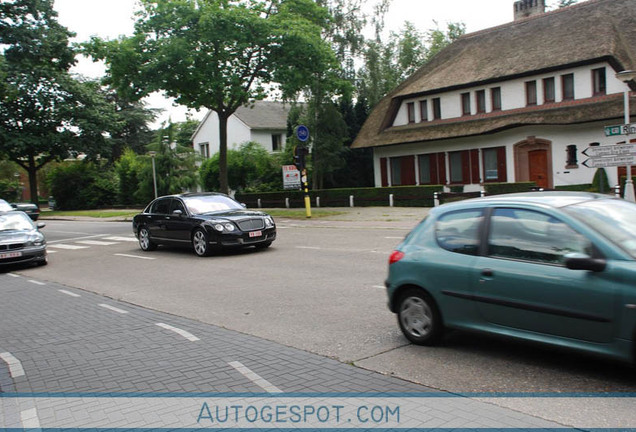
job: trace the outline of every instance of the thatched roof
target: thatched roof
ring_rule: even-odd
[[[577,66],[607,61],[617,70],[636,69],[636,0],[589,0],[583,3],[463,36],[446,48],[379,102],[369,117],[355,141],[353,147],[370,147],[420,141],[426,141],[488,133],[517,126],[532,124],[569,124],[621,117],[622,107],[618,98],[606,98],[538,106],[528,109],[487,114],[478,116],[412,124],[407,126],[391,127],[402,101],[407,98],[422,97],[454,90],[485,85],[559,70]]]

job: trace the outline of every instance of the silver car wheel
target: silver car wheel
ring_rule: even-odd
[[[422,299],[418,297],[407,297],[402,303],[399,315],[404,330],[413,336],[419,338],[426,337],[432,331],[434,318],[433,313],[429,305]]]
[[[192,241],[195,253],[199,256],[205,256],[208,251],[208,242],[206,234],[202,230],[198,230],[194,233]]]
[[[142,228],[139,232],[139,240],[140,248],[145,251],[149,250],[151,247],[151,243],[148,230],[146,228]]]

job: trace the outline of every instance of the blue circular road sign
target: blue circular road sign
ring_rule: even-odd
[[[302,142],[306,142],[309,138],[309,131],[307,127],[303,125],[299,125],[296,129],[296,135],[298,139]]]

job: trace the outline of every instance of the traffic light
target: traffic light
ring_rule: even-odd
[[[294,150],[294,164],[299,171],[302,171],[305,167],[305,155],[308,154],[308,149],[304,147],[295,147]]]

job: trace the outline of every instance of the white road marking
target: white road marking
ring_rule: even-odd
[[[198,341],[201,340],[197,337],[186,331],[172,326],[164,323],[157,323],[156,325],[163,328],[174,332],[182,336],[192,342]]]
[[[92,239],[103,237],[109,234],[100,234],[98,235],[94,235],[78,237],[66,239],[49,241],[48,244],[53,244],[67,242],[75,242],[73,241]],[[79,234],[84,234],[82,233],[76,233]]]
[[[10,352],[5,352],[0,354],[0,358],[7,364],[9,369],[9,373],[12,378],[20,377],[26,375],[20,361],[14,356]]]
[[[113,254],[116,256],[120,256],[124,257],[141,259],[150,260],[155,260],[156,258],[140,256],[136,255],[125,254],[121,254],[117,253],[119,254]]]
[[[73,297],[81,297],[80,295],[66,290],[61,289],[57,291]]]
[[[47,254],[51,254],[59,252],[60,251],[52,250],[47,250]]]
[[[264,390],[269,393],[282,393],[282,390],[281,390],[248,368],[238,361],[235,361],[228,364],[231,366],[255,384],[262,388]]]
[[[38,285],[42,286],[46,285],[46,283],[34,280],[28,280],[28,282]]]
[[[40,422],[38,417],[36,408],[32,408],[27,410],[21,411],[20,415],[23,429],[40,429]]]
[[[92,240],[82,240],[80,241],[76,241],[76,243],[93,246],[105,246],[117,244],[116,242],[108,242]]]
[[[385,237],[385,239],[392,239],[403,240],[404,238],[404,236],[400,236],[402,237]]]
[[[120,237],[114,236],[116,237],[106,237],[105,240],[122,241],[138,242],[137,241],[137,240],[134,236],[132,237]]]
[[[296,248],[301,249],[305,249],[318,250],[322,250],[322,248],[318,247],[302,246],[296,246]]]
[[[384,289],[387,287],[379,285],[374,285],[373,288]]]
[[[8,276],[16,278],[20,278],[20,275],[15,274],[11,273],[7,273]]]
[[[116,307],[111,306],[106,304],[99,304],[99,306],[110,310],[121,314],[128,314],[129,312],[125,310],[120,309]]]
[[[61,249],[70,250],[88,249],[88,246],[84,246],[65,244],[60,244],[62,243],[58,244],[49,244],[49,247],[53,247]]]

